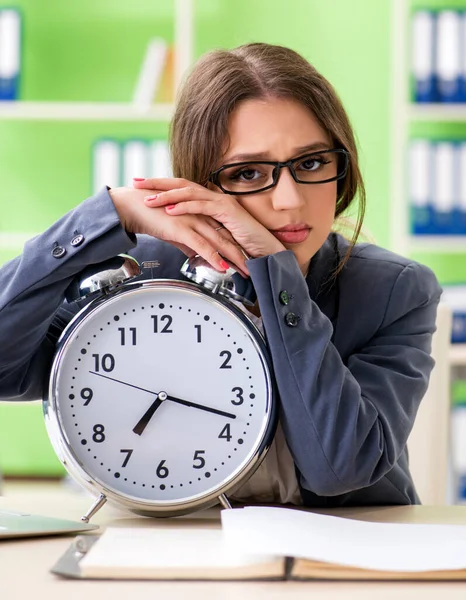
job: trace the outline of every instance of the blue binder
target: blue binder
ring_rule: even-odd
[[[414,101],[421,103],[430,103],[436,101],[436,94],[434,72],[434,53],[435,31],[435,14],[426,10],[422,10],[413,14],[411,23],[412,37],[412,49],[411,66],[413,79],[414,95]]]
[[[0,10],[0,100],[17,100],[19,93],[20,60],[21,56],[21,17],[19,11],[9,8]]]
[[[435,59],[435,74],[438,92],[438,102],[453,103],[462,102],[461,81],[462,77],[461,58],[461,15],[458,11],[448,10],[439,11],[437,18]]]

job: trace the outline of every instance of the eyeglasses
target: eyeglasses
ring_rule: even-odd
[[[342,179],[347,173],[349,162],[349,153],[344,149],[329,149],[303,155],[285,162],[271,161],[250,161],[224,165],[209,175],[209,181],[219,187],[224,193],[242,195],[258,193],[269,189],[277,185],[282,168],[288,167],[293,178],[299,184],[320,184]]]

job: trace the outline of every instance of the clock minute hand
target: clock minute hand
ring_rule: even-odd
[[[223,416],[233,419],[236,419],[236,414],[230,413],[203,405],[190,401],[184,400],[168,395],[167,395],[166,399],[189,407],[193,407],[209,412]]]

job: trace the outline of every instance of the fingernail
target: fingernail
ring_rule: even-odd
[[[133,181],[142,182],[140,181],[145,181],[145,178],[143,178],[133,177]]]
[[[229,265],[226,261],[222,260],[221,260],[219,264],[220,264],[220,265],[223,269],[228,270],[230,266]]]
[[[167,210],[171,210],[175,208],[177,206],[173,204],[174,205],[168,205],[165,207]]]
[[[146,201],[149,201],[154,200],[158,198],[158,194],[154,195],[147,196],[143,199]]]

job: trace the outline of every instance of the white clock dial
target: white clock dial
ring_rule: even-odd
[[[271,422],[271,384],[265,354],[245,319],[190,284],[171,284],[167,282],[153,282],[135,287],[101,303],[83,319],[72,325],[55,359],[50,390],[50,399],[61,433],[80,467],[105,488],[130,497],[161,505],[188,502],[224,489],[251,461],[263,443]]]

